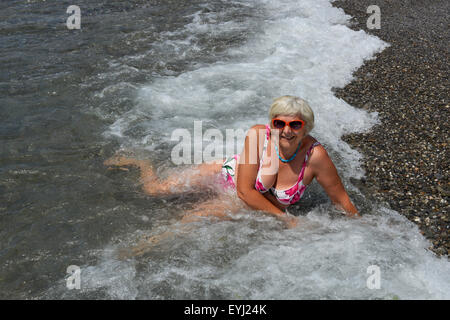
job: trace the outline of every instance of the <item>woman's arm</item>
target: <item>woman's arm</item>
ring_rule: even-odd
[[[276,206],[255,188],[255,183],[259,167],[258,151],[259,141],[259,130],[265,130],[264,126],[256,125],[251,128],[248,133],[245,140],[244,148],[239,159],[238,167],[237,186],[237,196],[253,209],[267,212],[277,216],[280,216],[286,213]]]
[[[324,189],[333,203],[340,209],[344,210],[348,216],[359,216],[358,211],[351,201],[342,183],[335,166],[329,156],[327,152],[323,147],[319,145],[312,150],[314,150],[309,161],[309,164],[313,170],[315,178]]]

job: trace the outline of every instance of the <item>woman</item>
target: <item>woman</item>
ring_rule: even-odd
[[[314,117],[313,112],[306,101],[294,96],[283,96],[274,100],[269,112],[270,124],[253,126],[248,132],[242,153],[227,159],[220,163],[205,163],[193,168],[171,174],[164,180],[159,180],[147,162],[121,157],[106,161],[106,165],[135,165],[140,168],[144,192],[154,195],[179,192],[183,181],[189,181],[190,186],[200,186],[210,183],[212,177],[218,177],[222,172],[222,185],[229,189],[241,199],[241,203],[232,200],[227,192],[222,192],[221,199],[210,200],[202,203],[190,211],[183,217],[182,222],[194,221],[201,216],[216,216],[222,218],[228,218],[228,212],[235,212],[242,208],[243,204],[252,209],[267,212],[284,221],[288,227],[295,227],[298,221],[296,217],[287,213],[287,208],[300,200],[307,186],[315,179],[324,189],[334,204],[351,216],[359,216],[358,212],[346,192],[335,167],[323,146],[308,134],[314,126]]]
[[[239,155],[227,160],[224,173],[229,183],[236,186],[237,195],[251,208],[264,211],[280,217],[287,222],[289,227],[295,226],[296,220],[285,212],[288,206],[299,201],[308,185],[315,178],[324,189],[334,204],[345,211],[349,216],[359,215],[357,210],[350,200],[333,163],[324,148],[309,133],[314,126],[314,117],[313,112],[305,100],[293,96],[283,96],[274,100],[269,112],[270,125],[255,125],[249,131],[246,138],[243,152]],[[252,161],[256,152],[258,161]],[[265,132],[264,136],[261,140],[261,132]],[[235,176],[231,175],[235,169]]]

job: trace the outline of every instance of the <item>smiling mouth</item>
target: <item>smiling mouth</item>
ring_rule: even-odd
[[[283,138],[287,140],[291,140],[295,138],[295,136],[289,137],[290,138],[283,136],[280,137]]]

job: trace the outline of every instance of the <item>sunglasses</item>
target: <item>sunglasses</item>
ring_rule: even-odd
[[[272,124],[273,128],[283,130],[287,124],[292,130],[297,131],[301,129],[302,129],[305,124],[306,123],[302,120],[295,120],[288,122],[285,121],[280,119],[272,119]]]

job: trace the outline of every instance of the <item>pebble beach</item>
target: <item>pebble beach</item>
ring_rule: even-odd
[[[335,90],[335,95],[355,107],[378,113],[380,123],[367,132],[347,135],[344,140],[363,154],[363,167],[366,173],[365,178],[354,181],[367,196],[387,205],[418,225],[421,232],[431,243],[430,249],[439,256],[448,257],[450,252],[449,159],[449,122],[450,116],[449,93],[449,77],[450,9],[450,2],[445,0],[430,1],[346,0],[333,2],[333,5],[340,8],[353,17],[351,28],[355,30],[361,30],[378,37],[391,45],[373,59],[368,61],[354,73],[354,80],[346,86]],[[381,12],[380,29],[369,29],[366,23],[371,14],[366,12],[369,5],[377,5]]]

